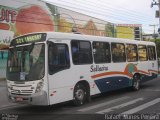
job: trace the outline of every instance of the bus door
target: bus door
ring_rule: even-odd
[[[148,65],[149,61],[148,63],[147,49],[147,46],[145,45],[138,45],[138,51],[139,59],[137,68],[139,72],[139,73],[143,75],[142,77],[142,81],[145,81],[148,75],[149,75],[148,70],[149,66]]]
[[[156,57],[156,53],[155,46],[150,46],[146,47],[148,48],[148,62],[149,60],[148,65],[149,69],[148,67],[150,73],[154,73],[158,70],[158,66]]]
[[[135,71],[134,67],[135,68],[137,68],[138,64],[138,56],[137,45],[135,44],[127,44],[126,47],[126,53],[128,65],[132,65],[131,66],[127,66],[128,68],[128,72],[133,74]],[[132,81],[130,81],[130,85],[132,85]]]
[[[69,49],[67,43],[66,44],[63,40],[63,43],[58,43],[48,42],[48,80],[49,94],[50,104],[53,104],[61,102],[66,101],[70,98],[74,96],[68,93],[73,91],[66,87],[71,85],[70,80],[72,79],[72,75],[69,75],[70,72],[71,74],[70,64]]]

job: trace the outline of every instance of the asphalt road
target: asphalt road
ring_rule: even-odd
[[[128,89],[124,89],[116,91],[106,93],[102,95],[95,96],[93,97],[91,102],[86,104],[82,106],[77,107],[72,105],[71,102],[63,103],[51,106],[37,106],[23,105],[8,103],[8,102],[4,96],[6,92],[5,85],[0,85],[0,116],[1,114],[0,119],[5,120],[7,119],[5,118],[13,118],[15,120],[48,120],[52,119],[53,120],[99,120],[124,119],[131,119],[136,120],[141,119],[160,120],[160,78],[153,80],[146,83],[142,85],[140,90],[135,92]]]

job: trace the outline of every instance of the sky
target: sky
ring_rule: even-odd
[[[156,33],[159,26],[159,19],[157,18],[155,18],[155,11],[158,10],[158,6],[156,5],[151,8],[151,4],[153,0],[40,0],[42,1],[46,1],[53,4],[79,12],[87,15],[101,19],[115,24],[142,24],[142,29],[144,33],[148,34],[152,34],[154,31],[154,30],[153,26],[149,26],[154,24],[157,25],[156,28]]]

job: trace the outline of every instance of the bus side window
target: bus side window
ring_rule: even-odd
[[[111,62],[110,47],[109,43],[105,42],[93,42],[94,55],[94,59],[95,63],[110,63]]]
[[[147,47],[148,49],[148,54],[149,60],[156,60],[156,54],[155,47],[153,46],[149,46]]]
[[[72,57],[73,62],[75,65],[86,64],[92,64],[93,60],[92,61],[92,56],[91,45],[89,41],[84,41],[72,40],[71,43]]]
[[[127,61],[130,62],[134,62],[138,61],[138,56],[137,49],[137,45],[133,44],[128,44],[126,45],[126,49]]]
[[[76,64],[78,64],[79,60],[78,59],[78,50],[79,52],[78,42],[73,41],[71,44],[72,54],[73,63]]]
[[[55,44],[51,43],[53,44],[49,44],[48,56],[49,72],[51,74],[53,74],[57,72],[61,71],[65,69],[68,69],[70,66],[69,52],[68,47],[66,44]]]
[[[138,45],[138,52],[139,60],[142,61],[147,61],[148,60],[147,55],[147,50],[146,45]]]
[[[126,56],[125,51],[125,47],[123,43],[111,43],[112,57],[112,61],[115,62],[126,62]]]

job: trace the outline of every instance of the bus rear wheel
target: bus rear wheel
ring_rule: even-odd
[[[133,80],[132,88],[134,91],[138,91],[140,88],[140,75],[136,74],[138,75],[134,75]]]
[[[82,84],[78,84],[75,86],[74,93],[74,100],[73,101],[74,105],[78,106],[81,105],[82,105],[86,102],[87,98],[87,91],[86,87]]]

